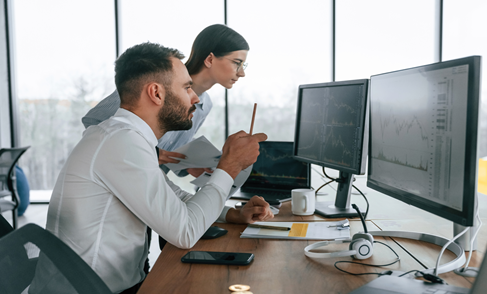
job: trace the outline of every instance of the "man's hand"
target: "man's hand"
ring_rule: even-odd
[[[162,149],[159,149],[159,165],[170,163],[179,163],[180,161],[176,159],[172,158],[173,157],[182,158],[180,159],[185,159],[186,157],[185,155],[180,153],[167,151]]]
[[[209,168],[187,168],[186,171],[191,175],[196,178],[197,178],[202,174],[205,172],[209,173],[213,173],[213,170]]]
[[[263,197],[257,196],[253,196],[240,210],[230,209],[226,216],[226,221],[233,223],[253,223],[257,221],[265,221],[270,219],[274,217],[274,215],[270,209],[269,204],[265,201]]]
[[[267,138],[267,134],[261,133],[250,135],[243,131],[241,131],[228,137],[222,150],[222,156],[217,167],[226,171],[234,180],[241,170],[245,169],[256,161],[259,154],[259,142],[265,141]]]

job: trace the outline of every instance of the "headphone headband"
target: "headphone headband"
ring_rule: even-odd
[[[304,250],[306,256],[314,258],[327,258],[334,257],[349,256],[353,255],[357,253],[356,250],[343,251],[328,253],[322,253],[310,252],[310,250],[316,249],[322,247],[332,244],[350,243],[353,240],[349,239],[342,239],[344,240],[327,241],[323,241],[312,244],[307,246]]]

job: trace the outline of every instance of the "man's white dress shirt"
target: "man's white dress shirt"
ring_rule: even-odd
[[[194,195],[185,192],[168,180],[159,167],[155,147],[159,143],[150,127],[141,118],[124,109],[119,109],[114,116],[98,125],[92,126],[85,131],[81,140],[73,150],[61,172],[54,188],[48,211],[47,228],[67,244],[91,266],[113,292],[119,292],[132,286],[141,281],[146,276],[143,270],[148,251],[148,246],[146,238],[146,225],[170,243],[181,248],[191,248],[218,217],[223,221],[228,209],[223,207],[234,180],[224,170],[216,169],[208,183]]]

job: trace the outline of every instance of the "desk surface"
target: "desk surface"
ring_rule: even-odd
[[[344,257],[320,259],[312,259],[305,256],[303,248],[317,241],[256,239],[244,239],[238,238],[247,225],[217,224],[229,231],[225,236],[210,240],[200,240],[191,250],[238,252],[248,252],[256,255],[251,265],[241,266],[190,264],[183,264],[180,260],[189,250],[179,249],[169,244],[166,245],[138,293],[212,293],[230,293],[228,286],[235,284],[245,284],[251,287],[250,291],[254,293],[347,293],[376,278],[376,274],[354,276],[341,272],[334,267],[334,262],[343,260],[354,261],[351,257]],[[452,223],[439,218],[431,217],[426,213],[417,212],[415,208],[385,196],[373,195],[373,198],[368,196],[371,208],[367,224],[369,230],[397,230],[418,227],[426,232],[447,237],[450,231],[446,227]],[[354,264],[338,264],[342,269],[357,273],[381,272],[385,270],[396,270],[404,272],[415,269],[420,270],[424,269],[421,263],[429,267],[433,267],[441,247],[423,242],[404,239],[386,237],[375,239],[392,247],[400,255],[401,261],[391,266],[377,268]],[[358,263],[385,264],[395,260],[395,255],[386,247],[380,244],[375,244],[373,257]],[[291,212],[290,201],[282,205],[280,213],[275,217],[274,221],[324,221],[320,216],[294,216]],[[487,229],[484,225],[479,234],[479,249],[473,253],[471,265],[478,266],[484,254],[487,235]],[[470,288],[474,279],[461,277],[451,272],[439,275],[452,285]],[[349,249],[347,244],[336,244],[324,249],[327,253]],[[351,220],[351,234],[364,230],[358,218]],[[447,250],[441,263],[452,260],[455,256]],[[380,212],[372,207],[381,207]],[[408,217],[402,219],[396,215]],[[425,222],[431,226],[424,226]],[[406,250],[415,256],[409,255]]]

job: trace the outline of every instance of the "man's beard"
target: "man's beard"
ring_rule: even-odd
[[[163,106],[160,110],[158,116],[159,124],[159,128],[165,132],[169,131],[184,130],[189,130],[192,126],[192,121],[189,116],[196,108],[195,104],[187,110],[180,99],[170,91],[166,91],[165,101]]]

